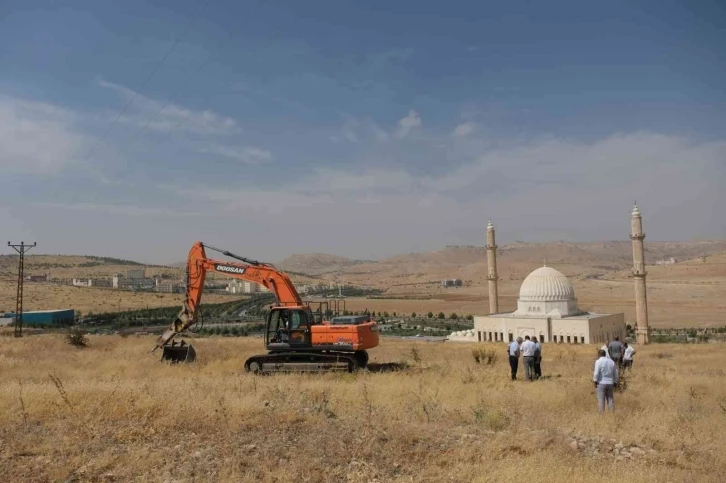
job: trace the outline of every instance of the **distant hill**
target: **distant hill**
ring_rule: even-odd
[[[485,283],[487,270],[485,246],[453,246],[433,251],[398,255],[377,261],[359,260],[321,253],[295,254],[274,265],[294,276],[296,283],[307,283],[322,279],[330,280],[337,279],[358,285],[385,288],[402,285],[434,283],[446,278],[460,278],[472,284]],[[632,264],[632,247],[628,240],[578,243],[566,242],[536,243],[516,242],[498,247],[498,269],[501,280],[520,280],[533,270],[545,263],[556,268],[569,276],[581,277],[627,271]],[[144,265],[134,261],[92,256],[31,254],[26,257],[26,274],[49,274],[54,278],[109,277],[114,273],[123,273],[130,268],[145,266],[148,276],[165,273],[175,278],[183,277],[184,263],[177,263],[166,266]],[[653,266],[657,260],[675,258],[679,263],[703,256],[712,256],[726,252],[726,240],[682,242],[650,242],[646,241],[646,264]],[[17,256],[0,255],[0,277],[9,280],[17,274]]]
[[[311,275],[320,275],[328,273],[336,273],[345,270],[346,268],[364,263],[371,263],[370,261],[354,260],[344,257],[318,253],[311,254],[295,254],[273,265],[285,271],[305,273]]]
[[[294,267],[299,271],[309,273],[314,271],[325,278],[337,278],[359,285],[369,285],[383,288],[416,284],[433,284],[445,278],[459,278],[474,284],[484,283],[487,271],[485,246],[449,246],[442,249],[429,252],[403,254],[376,261],[355,261],[327,255],[297,255],[288,260],[295,260],[297,265],[286,262],[284,267]],[[625,270],[632,265],[632,245],[628,240],[600,242],[574,243],[570,242],[534,243],[520,242],[499,246],[497,256],[499,276],[504,280],[521,280],[533,270],[545,263],[556,268],[569,276],[586,277],[592,275]],[[726,240],[695,242],[646,242],[646,262],[650,265],[661,259],[674,258],[680,262],[704,255],[712,255],[726,251]]]
[[[25,258],[25,275],[40,275],[49,274],[51,278],[63,279],[88,277],[93,278],[105,278],[110,277],[115,273],[125,273],[127,269],[146,268],[147,275],[168,274],[174,276],[181,276],[183,272],[173,267],[153,265],[145,265],[135,261],[106,257],[79,255],[50,255],[29,253]],[[17,276],[18,255],[0,255],[0,277],[5,279]]]

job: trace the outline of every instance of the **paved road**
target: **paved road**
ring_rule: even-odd
[[[443,342],[447,338],[443,336],[423,336],[419,337],[415,336],[407,336],[385,335],[380,336],[386,338],[420,341],[435,342]]]

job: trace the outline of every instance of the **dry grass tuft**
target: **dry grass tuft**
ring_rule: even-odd
[[[149,355],[154,337],[89,336],[89,347],[81,351],[69,345],[61,334],[4,339],[0,349],[0,481],[274,482],[285,481],[336,482],[402,482],[479,481],[595,482],[624,479],[628,481],[720,482],[726,471],[726,354],[719,345],[640,347],[626,390],[616,393],[616,413],[599,415],[590,378],[595,346],[565,348],[545,345],[542,366],[546,379],[534,382],[510,381],[507,360],[494,358],[482,365],[471,350],[502,352],[503,346],[483,344],[442,344],[386,340],[371,352],[370,370],[352,374],[255,376],[241,372],[244,359],[262,351],[260,338],[220,338],[195,340],[198,358],[193,365],[160,364],[157,353]]]

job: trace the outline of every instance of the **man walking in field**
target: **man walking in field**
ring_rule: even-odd
[[[624,370],[628,368],[628,370],[632,368],[633,359],[633,355],[636,353],[635,349],[626,342],[624,345],[623,366]]]
[[[617,366],[613,360],[606,357],[606,353],[602,348],[599,352],[599,359],[596,361],[593,376],[593,381],[596,388],[599,411],[604,413],[606,400],[610,410],[614,412],[614,388],[619,380],[619,375]]]
[[[520,353],[520,345],[522,342],[522,338],[517,338],[517,340],[511,342],[508,347],[509,360],[511,371],[511,379],[516,380],[517,373],[518,369],[518,364]]]
[[[529,336],[527,335],[524,342],[521,347],[521,351],[523,356],[523,360],[525,368],[525,375],[526,379],[530,381],[534,380],[535,373],[534,368],[534,363],[536,352],[536,347],[535,343],[531,341]]]
[[[619,369],[623,368],[622,367],[622,356],[623,348],[622,344],[619,340],[619,336],[615,336],[613,341],[609,343],[608,347],[610,358],[617,364]]]
[[[538,379],[542,377],[541,367],[542,353],[542,347],[540,342],[535,336],[533,339],[536,348],[535,352],[534,367],[535,378]]]

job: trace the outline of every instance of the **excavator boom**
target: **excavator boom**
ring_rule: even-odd
[[[207,258],[204,244],[196,241],[189,253],[186,268],[186,296],[184,305],[169,329],[162,336],[157,339],[155,350],[171,342],[176,334],[184,331],[196,322],[207,272],[217,272],[234,278],[257,283],[264,286],[274,294],[278,305],[285,306],[303,306],[303,301],[288,276],[271,265],[247,259],[227,251],[208,247],[225,255],[246,262],[244,264]]]

